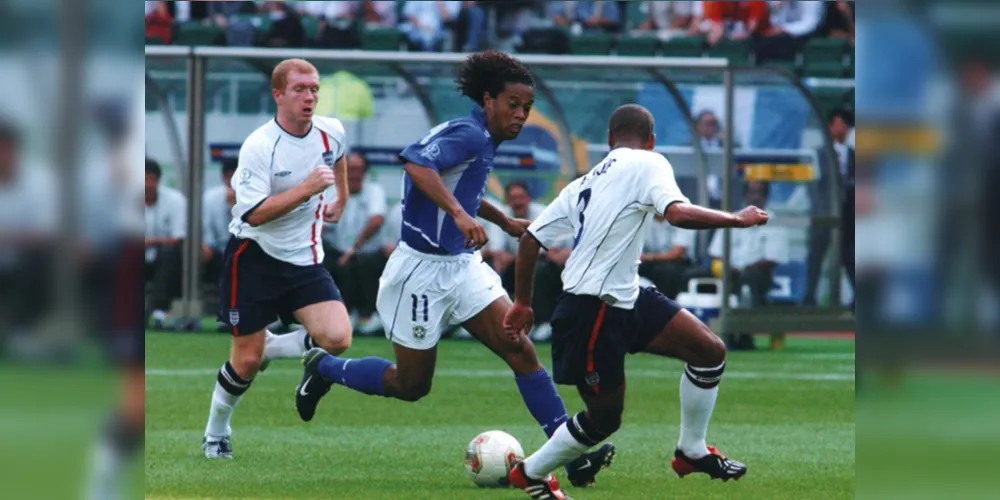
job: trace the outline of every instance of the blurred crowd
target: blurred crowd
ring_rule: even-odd
[[[375,307],[379,278],[389,255],[395,249],[401,232],[401,204],[391,205],[382,185],[369,179],[365,156],[354,152],[347,156],[349,197],[341,222],[324,227],[325,265],[338,283],[358,335],[375,335],[384,329]],[[182,243],[189,230],[186,226],[187,201],[182,193],[161,183],[162,172],[156,160],[147,159],[145,192],[146,214],[146,247],[147,319],[155,329],[173,328],[168,312],[173,300],[179,298],[181,289]],[[696,232],[672,227],[661,217],[656,217],[647,234],[639,272],[645,283],[654,285],[672,299],[688,289],[692,278],[721,278],[723,250],[722,231],[710,232],[707,245],[699,246]],[[795,305],[799,303],[772,299],[776,268],[792,260],[788,228],[771,225],[732,232],[730,293],[737,296],[744,307],[780,304]],[[221,267],[235,195],[229,184],[237,167],[236,159],[223,159],[220,184],[204,192],[201,236],[203,244],[202,261],[206,295],[212,296]],[[560,275],[569,256],[572,243],[570,239],[547,250],[537,264],[535,301],[536,325],[531,337],[537,341],[547,341],[552,334],[548,321],[562,288]],[[494,267],[512,296],[517,242],[493,224],[482,219],[490,234],[489,245],[482,250],[483,259]],[[535,219],[546,206],[534,199],[528,183],[515,179],[505,182],[503,200],[490,200],[512,217]],[[847,136],[854,119],[840,110],[829,117],[829,131],[834,138],[839,164],[828,168],[837,170],[853,186],[854,153]],[[803,302],[815,305],[821,271],[830,249],[830,230],[818,229],[810,233],[808,291]],[[721,147],[718,119],[708,111],[699,116],[699,138],[708,149]],[[769,207],[770,185],[764,182],[747,182],[743,183],[742,204]],[[849,273],[853,278],[853,215],[846,221],[851,237],[843,242],[850,251],[842,254]],[[733,347],[753,347],[749,335],[737,335],[730,339]],[[710,203],[718,208],[720,202],[717,190],[711,189]],[[709,187],[718,186],[718,179],[709,179]],[[825,186],[815,186],[819,198]]]
[[[403,49],[414,51],[473,51],[491,47],[513,52],[570,53],[573,39],[593,35],[612,35],[627,38],[648,36],[664,40],[678,37],[702,39],[708,48],[728,43],[747,44],[758,60],[792,60],[810,37],[840,38],[854,45],[855,3],[847,1],[674,1],[670,2],[584,1],[443,1],[361,0],[357,1],[234,1],[228,2],[146,1],[146,43],[244,46]]]

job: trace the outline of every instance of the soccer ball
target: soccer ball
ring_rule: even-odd
[[[467,448],[465,458],[465,468],[470,479],[477,485],[481,487],[509,487],[508,474],[517,462],[524,460],[524,453],[521,445],[517,439],[505,432],[497,430],[492,430],[481,433],[470,442]]]

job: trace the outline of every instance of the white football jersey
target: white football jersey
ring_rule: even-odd
[[[252,209],[260,205],[268,197],[285,191],[303,182],[315,167],[326,165],[333,169],[335,164],[347,151],[344,127],[338,119],[314,117],[312,129],[302,138],[287,132],[273,119],[250,134],[241,147],[237,169],[233,176],[232,185],[236,195],[229,232],[237,237],[255,240],[266,253],[277,259],[297,265],[304,266],[322,263],[324,258],[322,242],[322,206],[335,201],[336,191],[332,188],[313,196],[309,200],[283,216],[254,228],[244,220]]]
[[[565,292],[595,296],[615,307],[631,310],[638,295],[638,267],[647,228],[655,213],[664,213],[671,203],[689,201],[681,192],[674,177],[672,166],[660,153],[617,147],[584,176],[571,182],[529,227],[529,231],[545,248],[565,237],[573,238],[573,250],[562,274]]]

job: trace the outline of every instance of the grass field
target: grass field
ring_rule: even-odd
[[[200,446],[216,371],[229,354],[227,335],[148,333],[146,341],[146,405],[145,492],[147,499],[217,498],[414,499],[505,499],[528,498],[518,490],[484,490],[476,487],[464,476],[463,455],[466,444],[481,430],[502,429],[518,437],[529,454],[544,442],[544,435],[527,412],[506,366],[476,342],[443,341],[439,349],[438,370],[431,395],[413,404],[364,396],[338,386],[324,399],[313,422],[302,423],[295,412],[293,390],[301,375],[300,365],[293,361],[274,362],[256,381],[236,411],[233,421],[234,461],[208,461],[201,456]],[[677,392],[681,363],[645,355],[630,358],[628,366],[628,393],[623,427],[612,439],[619,448],[614,467],[603,472],[596,487],[585,489],[565,488],[576,499],[700,498],[829,500],[855,497],[854,342],[849,340],[790,338],[785,352],[731,353],[708,441],[749,466],[748,476],[738,482],[721,483],[700,475],[679,479],[668,466],[678,434],[679,406]],[[391,356],[391,347],[385,339],[358,338],[351,350],[351,356]],[[582,408],[573,388],[559,388],[571,413]],[[548,346],[538,346],[544,363],[551,363]]]

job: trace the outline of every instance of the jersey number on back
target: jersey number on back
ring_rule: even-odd
[[[574,239],[573,248],[575,249],[579,242],[584,228],[585,217],[584,213],[589,203],[591,195],[591,189],[589,188],[580,192],[577,202],[578,206],[582,205],[579,210],[579,228]]]

